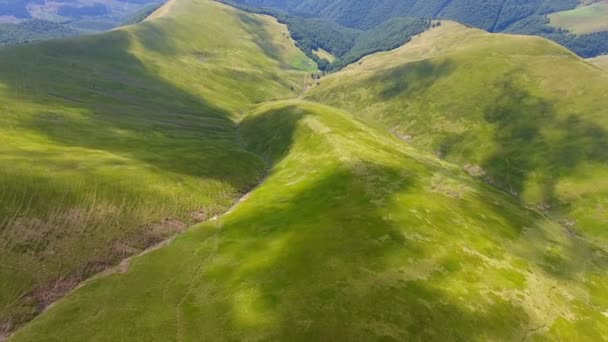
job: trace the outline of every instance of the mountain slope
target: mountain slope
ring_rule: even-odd
[[[463,165],[472,173],[553,215],[573,231],[581,230],[607,241],[608,203],[608,154],[608,117],[605,112],[608,105],[608,76],[564,48],[541,38],[492,34],[453,23],[447,23],[426,33],[400,49],[371,56],[321,81],[321,85],[310,90],[307,98],[340,107],[370,121],[378,122],[408,142]]]
[[[271,18],[248,14],[214,2],[185,0],[167,5],[154,19],[100,35],[0,49],[0,101],[2,108],[0,119],[0,304],[0,332],[29,319],[39,310],[75,286],[81,280],[198,222],[225,210],[241,195],[261,180],[266,168],[264,160],[242,148],[235,125],[241,112],[257,101],[297,96],[301,92],[304,77],[313,69],[311,63],[286,35],[286,28]]]
[[[513,198],[469,177],[456,167],[423,154],[382,132],[357,122],[347,113],[317,104],[298,101],[265,103],[250,111],[239,126],[247,146],[274,164],[268,178],[230,213],[190,230],[166,247],[132,260],[129,266],[88,283],[54,305],[15,335],[13,341],[116,340],[376,340],[456,340],[525,339],[531,336],[550,339],[597,340],[608,334],[606,276],[607,255],[585,240],[571,235],[538,213],[524,208]]]

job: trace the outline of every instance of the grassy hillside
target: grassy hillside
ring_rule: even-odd
[[[293,45],[284,27],[271,18],[248,14],[211,1],[180,0],[169,4],[146,22],[99,35],[0,49],[0,61],[0,204],[0,332],[30,318],[40,309],[73,287],[82,279],[182,230],[191,223],[201,221],[227,209],[239,196],[257,183],[265,172],[265,161],[242,148],[235,122],[250,105],[262,101],[296,96],[301,92],[304,77],[314,70],[311,61]]]
[[[105,34],[0,50],[0,143],[0,280],[0,300],[3,329],[19,324],[75,286],[78,281],[203,220],[161,248],[127,260],[88,281],[12,335],[13,341],[220,340],[601,340],[608,336],[608,235],[608,190],[606,93],[608,74],[547,39],[492,34],[447,22],[394,51],[373,55],[327,78],[304,94],[313,65],[273,18],[247,13],[209,0],[173,0],[143,22]],[[257,185],[250,194],[221,216],[245,192]],[[295,99],[301,96],[324,104]]]
[[[267,180],[231,212],[181,235],[168,246],[132,260],[110,274],[93,280],[56,304],[16,334],[13,341],[116,340],[453,340],[523,340],[527,338],[573,340],[600,340],[608,334],[607,299],[607,255],[582,238],[576,237],[536,212],[527,210],[511,197],[471,178],[457,167],[420,153],[397,139],[359,123],[347,113],[321,105],[298,101],[264,103],[247,114],[239,126],[246,146],[274,164]]]
[[[551,25],[569,30],[577,34],[582,34],[603,31],[608,31],[608,2],[599,2],[586,6],[582,6],[571,10],[555,13],[549,16]]]
[[[603,55],[605,56],[600,56],[595,58],[589,59],[588,60],[588,61],[601,68],[607,71],[608,71],[608,55]]]
[[[605,112],[608,105],[608,76],[567,50],[545,39],[531,37],[491,34],[454,23],[447,23],[422,35],[400,49],[367,57],[360,62],[326,78],[308,92],[307,97],[348,110],[370,122],[378,122],[406,141],[462,165],[471,173],[550,213],[573,233],[583,231],[601,239],[607,246],[608,198],[608,117]]]

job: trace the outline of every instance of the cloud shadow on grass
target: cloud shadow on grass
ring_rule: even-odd
[[[398,96],[401,97],[411,97],[419,95],[432,86],[440,79],[447,76],[455,70],[456,64],[449,59],[437,62],[425,60],[409,63],[380,72],[369,80],[372,83],[382,84],[382,89],[379,94],[381,99],[386,101]]]

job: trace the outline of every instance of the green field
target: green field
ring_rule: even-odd
[[[581,34],[604,31],[608,31],[608,2],[602,1],[590,5],[578,7],[578,8],[549,15],[551,25],[569,30],[574,33]]]
[[[322,58],[328,61],[328,62],[332,62],[337,58],[327,51],[323,49],[319,48],[318,50],[315,50],[312,52],[320,58]]]
[[[0,50],[0,100],[2,111],[0,118],[0,296],[0,326],[17,325],[29,319],[42,307],[66,292],[81,280],[198,222],[224,211],[243,193],[255,185],[265,175],[265,161],[241,147],[236,124],[244,110],[254,103],[271,99],[293,97],[300,93],[311,63],[285,35],[286,28],[270,18],[251,15],[212,2],[184,0],[171,6],[167,16],[104,34]],[[292,63],[308,64],[306,72],[297,70]]]
[[[379,123],[405,141],[464,167],[472,174],[506,191],[552,216],[573,232],[585,232],[597,238],[599,243],[608,248],[608,165],[608,119],[606,115],[608,76],[567,50],[549,41],[534,37],[491,34],[454,23],[447,23],[426,33],[399,49],[370,56],[342,71],[325,78],[307,93],[307,98],[343,108],[370,122]]]
[[[526,340],[600,341],[608,336],[608,214],[606,95],[608,75],[555,43],[539,38],[491,34],[447,21],[399,49],[370,56],[307,89],[314,66],[294,45],[285,28],[269,17],[250,14],[207,0],[172,0],[142,23],[99,35],[0,50],[0,97],[4,114],[0,118],[0,187],[1,220],[0,279],[2,321],[18,325],[32,318],[41,306],[53,302],[44,312],[10,336],[12,341],[290,341],[387,340],[453,341]],[[183,230],[165,246],[120,262],[126,257]],[[55,300],[85,277],[104,269],[65,297]]]

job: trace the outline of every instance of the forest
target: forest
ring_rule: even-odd
[[[252,13],[264,14],[273,16],[281,23],[287,25],[291,35],[300,49],[318,65],[319,69],[323,72],[337,71],[369,54],[393,49],[406,43],[414,36],[427,30],[433,25],[437,25],[440,23],[433,24],[432,20],[419,18],[400,17],[392,18],[368,30],[357,29],[346,27],[330,20],[317,18],[307,18],[288,14],[282,11],[268,8],[259,8],[243,5],[230,0],[221,0],[223,2]],[[332,62],[321,58],[313,52],[319,49],[326,50],[337,58]]]
[[[0,45],[10,45],[27,43],[39,40],[55,38],[59,38],[76,35],[78,32],[63,24],[39,19],[32,19],[16,24],[0,24]]]
[[[369,29],[378,25],[393,17],[411,17],[435,19],[450,19],[490,31],[500,31],[515,22],[530,16],[571,9],[579,5],[579,0],[517,0],[513,1],[497,0],[381,0],[371,1],[349,0],[330,0],[322,2],[311,0],[296,1],[292,0],[233,0],[238,3],[257,7],[269,7],[297,15],[308,17],[322,17],[339,23],[344,26],[361,29]]]

